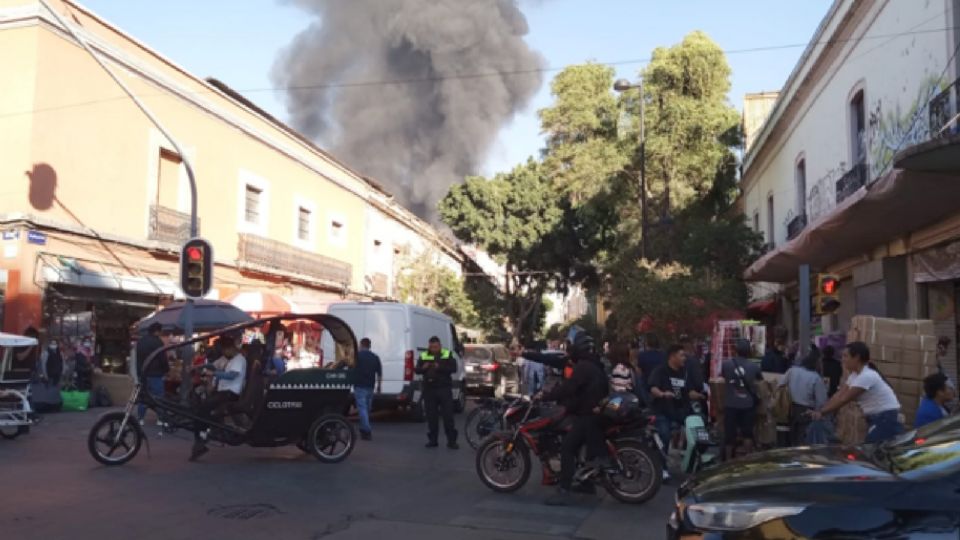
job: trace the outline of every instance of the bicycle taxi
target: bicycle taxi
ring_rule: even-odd
[[[105,465],[122,465],[135,457],[146,440],[145,432],[136,418],[135,410],[140,403],[155,411],[168,432],[180,429],[196,433],[203,432],[207,441],[232,446],[272,447],[294,445],[325,463],[340,463],[353,451],[356,440],[354,429],[342,412],[349,407],[352,385],[350,371],[312,367],[287,371],[274,380],[267,381],[260,366],[248,359],[244,389],[238,400],[211,414],[200,414],[198,401],[191,390],[188,397],[153,397],[142,384],[136,382],[124,410],[105,413],[92,427],[88,437],[88,449],[94,459]],[[355,337],[347,324],[339,318],[325,314],[309,315],[288,314],[241,323],[165,346],[146,359],[141,369],[174,349],[224,336],[235,336],[255,327],[272,343],[270,334],[282,331],[287,324],[315,324],[331,337],[335,347],[336,365],[355,365],[357,347]]]
[[[0,333],[0,437],[7,439],[12,439],[29,432],[31,426],[37,422],[38,418],[32,410],[29,402],[30,392],[30,379],[31,373],[27,370],[13,370],[13,359],[16,349],[23,347],[35,347],[39,345],[36,338],[4,333]]]

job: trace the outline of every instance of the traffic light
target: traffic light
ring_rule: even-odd
[[[190,298],[202,298],[208,293],[212,285],[213,250],[209,242],[201,238],[193,238],[185,243],[181,250],[180,265],[180,285],[184,295]]]
[[[817,288],[815,306],[816,313],[822,315],[834,312],[840,305],[839,294],[840,280],[837,276],[829,274],[817,274]]]

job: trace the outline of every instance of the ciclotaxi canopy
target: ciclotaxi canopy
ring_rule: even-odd
[[[38,343],[36,338],[0,332],[0,346],[7,347],[20,347],[37,345]]]

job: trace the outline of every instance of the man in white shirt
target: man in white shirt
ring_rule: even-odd
[[[224,356],[213,364],[222,364],[224,368],[218,369],[213,366],[204,366],[204,369],[212,370],[215,381],[215,392],[199,405],[198,413],[201,417],[210,418],[212,412],[232,402],[239,400],[244,386],[247,368],[247,361],[237,347],[234,339],[228,336],[223,336],[219,341]],[[198,428],[195,432],[195,440],[190,459],[195,460],[209,451]]]
[[[892,389],[870,363],[870,350],[863,342],[848,343],[843,352],[843,365],[851,373],[845,386],[830,399],[825,406],[811,415],[815,420],[819,420],[823,415],[836,411],[849,402],[856,401],[862,410],[868,426],[868,430],[865,443],[872,444],[887,440],[899,434],[904,429],[899,420],[900,404]]]

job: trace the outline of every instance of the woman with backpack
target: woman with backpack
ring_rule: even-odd
[[[819,352],[814,348],[803,359],[801,365],[791,367],[780,382],[779,387],[786,387],[789,392],[791,403],[789,416],[790,422],[790,440],[792,445],[802,445],[807,444],[807,431],[812,420],[810,413],[822,408],[827,403],[827,388],[821,375],[818,371],[820,356]]]

